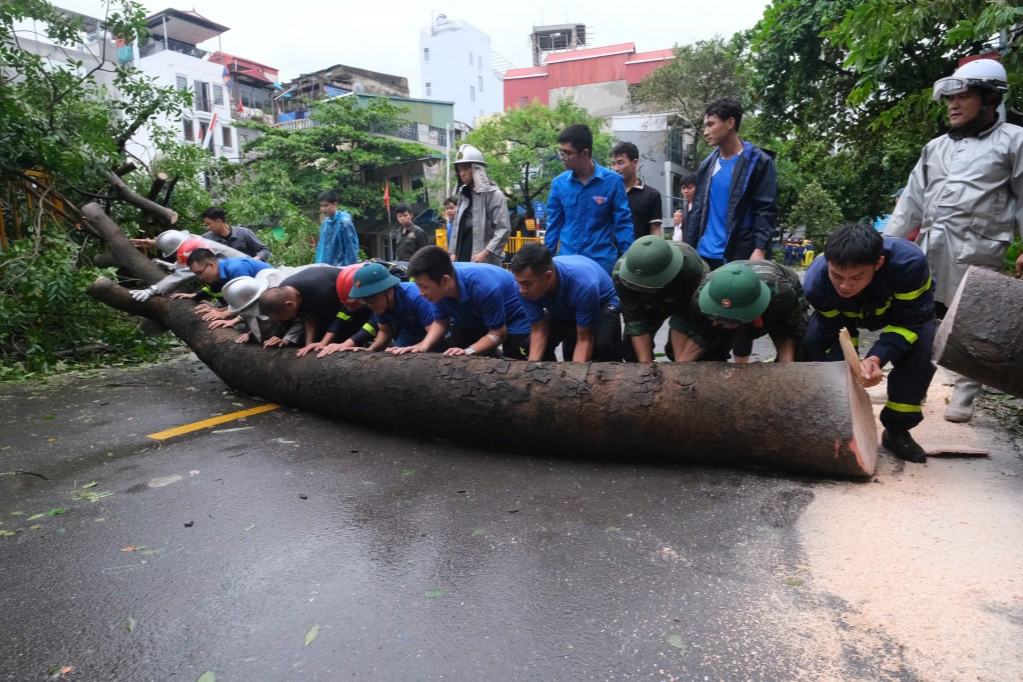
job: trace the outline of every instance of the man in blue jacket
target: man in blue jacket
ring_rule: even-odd
[[[907,240],[883,237],[869,224],[850,224],[838,228],[828,237],[823,258],[816,258],[806,272],[803,284],[805,296],[814,309],[804,340],[807,359],[811,361],[842,360],[842,351],[838,341],[841,328],[846,327],[855,341],[859,328],[882,331],[862,362],[861,384],[868,387],[880,383],[883,377],[881,367],[890,362],[893,366],[887,382],[888,400],[879,417],[885,430],[881,443],[900,459],[921,463],[926,461],[925,453],[908,432],[923,420],[921,405],[935,372],[931,359],[931,350],[936,330],[934,297],[930,271],[924,252]]]
[[[704,135],[708,145],[717,148],[701,164],[697,174],[696,192],[686,224],[685,241],[695,248],[713,270],[728,262],[736,260],[761,260],[767,258],[777,225],[777,182],[774,162],[761,148],[740,139],[738,133],[743,114],[742,105],[734,99],[722,98],[710,103],[705,110]]]
[[[318,199],[320,211],[325,217],[322,223],[315,259],[315,263],[322,263],[337,267],[352,265],[358,262],[359,244],[358,236],[349,213],[339,210],[339,197],[334,191],[325,191],[319,195]]]
[[[551,252],[562,256],[571,255],[586,256],[600,264],[609,275],[618,258],[626,252],[634,239],[632,217],[623,179],[619,174],[595,163],[592,157],[593,134],[586,125],[576,124],[565,128],[559,136],[559,154],[567,170],[553,180],[547,204],[547,224],[544,243]]]

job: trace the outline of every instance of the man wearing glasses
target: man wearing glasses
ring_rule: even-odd
[[[951,76],[934,82],[933,100],[945,100],[951,131],[927,143],[884,232],[887,237],[906,237],[920,227],[916,243],[925,252],[934,280],[934,296],[940,316],[951,303],[968,268],[973,265],[1001,272],[1012,239],[1023,188],[1023,128],[1001,121],[998,109],[1008,88],[1005,68],[995,60],[982,58],[964,64]],[[965,377],[959,377],[944,416],[947,421],[964,422],[971,420],[974,400],[982,385]],[[1016,276],[1023,276],[1023,254],[1015,263]]]
[[[581,255],[591,258],[610,274],[618,258],[627,251],[634,238],[632,218],[624,183],[620,175],[595,163],[592,157],[593,134],[586,125],[576,124],[565,128],[559,136],[559,154],[567,170],[553,180],[547,204],[547,225],[544,244],[552,252],[562,256]]]

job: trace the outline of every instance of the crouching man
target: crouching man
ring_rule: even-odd
[[[446,348],[443,353],[448,356],[493,354],[500,345],[506,359],[526,359],[528,355],[530,326],[518,296],[517,285],[512,274],[500,267],[481,263],[452,263],[445,250],[435,246],[427,246],[416,252],[409,263],[408,272],[422,295],[434,306],[434,322],[422,342],[394,350],[395,354],[430,351],[436,348]]]
[[[512,260],[511,270],[518,284],[521,301],[531,324],[529,361],[555,360],[555,349],[561,343],[564,359],[579,362],[600,361],[621,362],[621,319],[619,302],[612,279],[599,264],[585,256],[552,256],[548,248],[538,242],[521,246]]]
[[[343,303],[338,291],[339,279],[342,275],[342,268],[330,267],[317,267],[302,271],[283,280],[279,286],[267,289],[259,296],[258,303],[260,310],[272,320],[278,322],[300,321],[303,328],[303,343],[296,353],[299,358],[313,351],[319,351],[333,343],[341,343],[351,339],[369,322],[370,313],[368,309],[351,310]],[[287,346],[290,342],[283,336],[274,336],[263,343],[266,348]],[[345,280],[339,281],[343,288]]]
[[[912,462],[926,462],[925,452],[910,435],[910,430],[923,420],[921,404],[926,395],[935,371],[931,356],[936,327],[932,279],[925,254],[910,241],[882,236],[870,225],[849,224],[838,228],[828,237],[823,257],[815,259],[806,272],[803,285],[807,299],[814,309],[804,342],[808,361],[842,360],[839,332],[845,326],[855,339],[860,327],[870,330],[881,329],[881,334],[862,361],[861,383],[869,388],[883,380],[882,367],[889,363],[893,365],[887,384],[888,400],[879,417],[885,429],[881,443],[897,457]]]
[[[807,327],[808,307],[797,272],[771,261],[736,261],[710,273],[692,299],[693,318],[682,323],[686,334],[696,347],[692,348],[691,359],[718,361],[727,361],[733,348],[743,347],[752,348],[752,341],[767,334],[775,345],[777,362],[793,362],[801,353],[802,340]],[[747,364],[750,358],[746,355],[733,358],[737,364]]]

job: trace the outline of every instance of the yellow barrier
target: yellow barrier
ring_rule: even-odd
[[[435,235],[436,245],[442,248],[447,249],[447,232],[446,228],[439,228],[435,230]]]
[[[510,237],[505,247],[505,252],[508,254],[515,254],[519,248],[528,243],[543,243],[543,238],[539,237],[527,237],[519,235],[515,235]]]

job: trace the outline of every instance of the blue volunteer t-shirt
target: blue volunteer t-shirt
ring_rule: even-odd
[[[219,269],[221,282],[225,283],[236,277],[247,276],[254,277],[260,270],[269,269],[272,267],[266,262],[247,257],[221,259],[219,262]]]
[[[459,299],[446,297],[434,305],[434,320],[443,321],[452,319],[458,324],[467,328],[499,329],[506,326],[509,334],[528,334],[531,328],[518,296],[518,286],[512,274],[500,267],[488,264],[458,262],[453,264],[459,291]]]
[[[553,319],[574,321],[577,327],[590,328],[594,323],[601,309],[608,305],[619,307],[619,301],[611,278],[601,265],[586,256],[555,256],[554,261],[558,277],[558,289],[553,295],[548,294],[535,301],[528,300],[519,295],[529,321],[534,324],[543,319],[545,307]]]
[[[734,167],[741,154],[737,155],[725,161],[719,157],[715,165],[715,170],[711,179],[708,203],[708,219],[706,229],[699,242],[697,250],[700,255],[706,258],[717,259],[723,259],[728,238],[727,215],[731,180]]]
[[[385,324],[393,328],[395,337],[402,332],[407,332],[415,336],[422,336],[434,320],[434,306],[420,294],[417,286],[409,282],[401,282],[393,288],[395,310],[378,315],[374,315],[374,320],[380,324]]]

